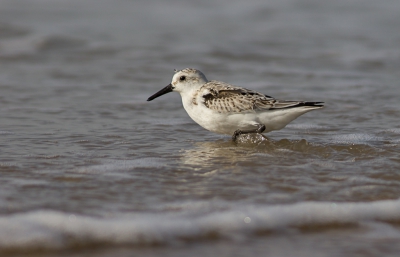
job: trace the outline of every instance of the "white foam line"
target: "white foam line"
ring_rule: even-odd
[[[159,213],[138,213],[108,218],[101,218],[70,214],[53,211],[37,211],[0,217],[0,250],[11,248],[31,248],[62,249],[78,243],[82,245],[95,243],[118,244],[167,243],[186,238],[201,238],[209,233],[213,233],[225,238],[231,238],[248,235],[255,231],[284,229],[290,227],[336,223],[353,223],[381,221],[400,221],[400,200],[388,200],[365,203],[346,203],[308,202],[293,204],[265,206],[243,206],[238,208],[234,205],[224,210],[208,210],[208,213],[187,204],[182,210],[178,211]]]
[[[379,136],[375,136],[371,134],[359,133],[355,133],[351,134],[346,134],[336,135],[332,136],[332,140],[336,143],[346,144],[359,143],[377,142],[381,142],[385,140],[384,138]]]

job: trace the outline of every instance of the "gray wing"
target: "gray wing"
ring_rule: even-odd
[[[312,102],[290,101],[281,101],[267,95],[251,90],[230,85],[226,83],[217,81],[210,81],[203,86],[200,90],[203,94],[203,102],[206,107],[221,113],[231,113],[254,112],[267,110],[291,108],[305,106],[322,107],[321,102]]]

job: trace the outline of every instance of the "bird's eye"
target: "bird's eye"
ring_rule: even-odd
[[[179,78],[180,81],[184,81],[186,78],[186,76],[182,76]]]

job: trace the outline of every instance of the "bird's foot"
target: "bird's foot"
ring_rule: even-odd
[[[237,137],[242,134],[243,134],[243,131],[239,129],[235,131],[232,136],[232,139],[235,143],[237,138]]]
[[[238,136],[243,134],[256,133],[260,134],[261,135],[265,138],[265,136],[261,134],[266,128],[265,125],[261,124],[259,124],[257,128],[253,130],[244,131],[239,129],[234,132],[232,136],[232,139],[235,143],[236,141]]]

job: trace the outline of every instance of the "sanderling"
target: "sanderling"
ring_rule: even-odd
[[[177,71],[176,69],[171,83],[167,86],[148,98],[148,102],[160,96],[173,91],[179,92],[181,96],[183,105],[189,116],[202,127],[210,131],[222,134],[232,135],[233,141],[236,141],[237,137],[242,134],[255,133],[266,133],[275,130],[279,130],[285,127],[289,123],[304,113],[323,107],[323,102],[282,101],[255,91],[213,80],[209,82],[201,71],[190,68]]]

